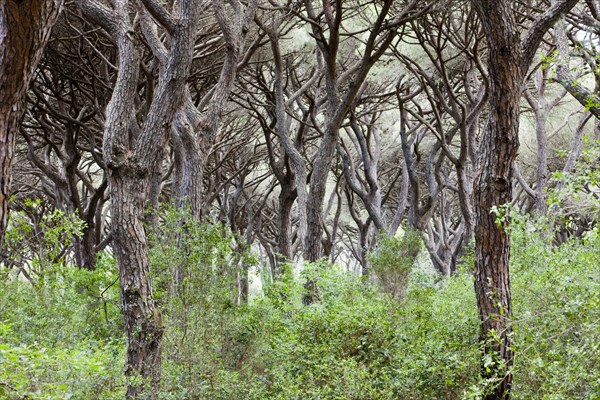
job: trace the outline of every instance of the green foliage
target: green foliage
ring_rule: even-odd
[[[367,286],[357,277],[349,275],[334,267],[317,269],[320,301],[307,307],[301,305],[299,293],[289,297],[290,291],[294,292],[296,288],[280,287],[291,301],[280,303],[281,294],[274,290],[256,302],[255,307],[266,314],[263,350],[260,357],[267,398],[280,399],[297,399],[316,398],[339,399],[389,398],[391,394],[385,383],[393,365],[392,358],[397,345],[395,334],[397,306],[383,297],[372,287]]]
[[[513,263],[513,273],[516,278],[513,282],[515,326],[515,366],[514,399],[538,398],[543,399],[600,399],[600,276],[598,272],[598,261],[600,257],[600,236],[597,227],[579,241],[571,241],[559,247],[553,247],[546,244],[542,238],[534,234],[520,234],[515,237],[516,259]]]
[[[0,344],[0,399],[19,399],[26,398],[37,399],[118,399],[124,396],[124,385],[122,375],[123,342],[110,343],[88,342],[78,342],[76,348],[47,348],[38,344],[26,345],[16,345]]]
[[[252,328],[245,325],[250,319],[244,320],[243,308],[236,307],[238,300],[238,282],[241,264],[252,264],[253,260],[250,254],[238,248],[236,238],[221,225],[195,222],[186,212],[172,208],[160,211],[160,223],[152,229],[149,236],[151,268],[155,286],[154,296],[162,310],[165,332],[163,345],[164,385],[161,397],[166,399],[201,398],[207,393],[217,393],[214,384],[218,386],[231,379],[232,371],[236,371],[244,360],[246,349],[246,337],[252,334]],[[231,398],[224,394],[212,398]]]
[[[594,108],[596,108],[600,107],[600,102],[598,98],[595,94],[590,94],[585,100],[585,104],[584,106],[586,111],[588,111]]]
[[[9,219],[9,227],[5,235],[3,246],[5,254],[9,255],[3,262],[4,270],[4,274],[10,273],[14,266],[23,274],[33,279],[43,277],[46,268],[59,263],[64,263],[73,239],[80,235],[86,224],[75,215],[68,214],[61,210],[46,211],[40,200],[25,200],[21,206],[21,211],[11,211]]]
[[[490,210],[495,217],[495,223],[498,228],[507,227],[510,225],[512,214],[514,210],[511,203],[507,203],[497,206],[492,206]]]
[[[299,278],[289,267],[281,280],[271,285],[249,305],[218,311],[212,318],[212,326],[189,327],[188,335],[196,336],[195,348],[187,348],[193,354],[163,361],[164,373],[163,398],[194,399],[408,399],[438,398],[439,393],[457,397],[466,383],[475,384],[478,370],[477,317],[469,276],[464,274],[435,287],[410,289],[402,304],[356,276],[348,274],[337,267],[307,264]],[[302,305],[303,281],[307,278],[319,281],[319,301],[309,306]],[[210,330],[211,340],[194,333],[193,329]]]
[[[542,70],[545,70],[555,65],[557,61],[558,57],[558,51],[556,50],[549,54],[543,53],[540,56],[540,61]]]
[[[398,299],[403,299],[407,287],[410,273],[416,259],[421,249],[422,243],[419,233],[413,230],[405,230],[401,237],[397,236],[391,237],[385,233],[380,234],[377,241],[377,246],[375,250],[369,254],[368,259],[373,274],[385,292]]]
[[[402,303],[378,286],[333,266],[320,264],[286,267],[282,279],[270,284],[247,304],[240,304],[237,297],[238,265],[253,263],[250,254],[240,254],[236,238],[219,225],[192,223],[181,212],[166,211],[151,235],[151,255],[156,297],[163,311],[165,330],[160,399],[262,400],[267,399],[481,399],[491,384],[480,377],[481,348],[478,341],[479,325],[469,263],[451,278],[436,282],[425,277],[408,283]],[[103,255],[96,271],[79,270],[58,264],[47,267],[43,278],[32,283],[9,275],[0,284],[0,398],[69,399],[120,399],[124,396],[122,320],[119,313],[117,275],[113,259]],[[596,266],[600,255],[600,236],[597,228],[580,239],[555,248],[544,236],[547,226],[511,211],[514,349],[515,353],[513,399],[600,399],[600,277]],[[374,262],[404,267],[403,258],[395,253],[418,247],[418,240],[383,239]],[[302,305],[303,281],[313,279],[319,283],[319,301],[309,306]],[[487,359],[490,369],[497,360]]]
[[[110,257],[103,257],[95,271],[82,270],[55,264],[47,267],[43,278],[32,282],[11,278],[0,281],[0,398],[15,399],[25,398],[42,399],[92,398],[103,399],[120,398],[123,388],[122,369],[124,344],[122,338],[123,327],[120,312],[116,267]]]

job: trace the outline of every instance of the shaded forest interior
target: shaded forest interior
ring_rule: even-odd
[[[445,0],[320,1],[304,0],[5,0],[0,9],[0,399],[18,399],[600,399],[600,0],[479,1]]]

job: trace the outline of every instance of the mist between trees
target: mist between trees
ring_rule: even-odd
[[[0,398],[250,399],[419,399],[600,398],[599,300],[600,132],[600,2],[596,0],[458,1],[385,0],[381,1],[145,0],[7,0],[0,4],[0,240]]]

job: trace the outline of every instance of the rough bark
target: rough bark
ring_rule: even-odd
[[[257,8],[257,0],[251,0],[245,5],[238,1],[231,1],[232,10],[228,11],[227,2],[217,1],[211,2],[214,13],[222,33],[225,44],[225,55],[219,78],[215,85],[201,101],[199,107],[195,107],[188,92],[186,90],[186,101],[177,113],[178,123],[174,125],[173,136],[174,142],[178,143],[174,150],[178,153],[179,165],[174,172],[174,180],[180,182],[175,195],[177,204],[187,206],[192,214],[197,220],[208,211],[209,204],[202,194],[202,184],[205,177],[206,162],[210,147],[216,140],[229,97],[233,89],[239,66],[246,57],[244,43],[249,27]],[[253,51],[252,46],[248,51]]]
[[[163,330],[160,312],[153,300],[148,254],[148,246],[143,220],[143,216],[154,176],[167,140],[174,114],[183,104],[185,86],[191,64],[198,4],[196,0],[183,0],[177,3],[172,15],[163,10],[164,18],[170,21],[167,28],[171,36],[171,44],[167,56],[165,68],[160,71],[158,85],[141,130],[136,125],[135,115],[131,112],[135,104],[141,57],[141,45],[136,36],[130,17],[128,2],[116,1],[112,10],[98,3],[80,0],[78,4],[86,13],[112,35],[118,47],[118,76],[106,113],[103,149],[105,163],[108,171],[111,202],[113,246],[117,259],[120,281],[122,307],[128,344],[126,353],[125,372],[127,380],[126,398],[156,398],[160,380],[161,350]]]
[[[475,288],[481,325],[480,338],[485,353],[492,356],[495,362],[491,368],[483,368],[483,376],[494,380],[495,386],[484,396],[486,400],[509,399],[512,380],[510,371],[513,361],[513,351],[511,347],[512,329],[510,323],[512,309],[510,289],[509,262],[510,250],[509,217],[504,206],[512,201],[513,164],[519,147],[518,131],[520,94],[524,76],[545,33],[562,13],[566,12],[576,4],[578,0],[566,0],[555,3],[551,8],[536,19],[521,40],[513,2],[506,0],[491,1],[472,1],[482,25],[488,43],[489,103],[488,121],[482,137],[480,151],[480,172],[476,180],[474,193],[476,218],[475,235]]]
[[[7,228],[8,206],[10,195],[11,163],[14,152],[15,139],[22,116],[26,91],[52,29],[62,8],[63,0],[3,0],[0,4],[0,170],[0,243]]]
[[[494,367],[483,371],[484,377],[498,380],[497,384],[485,399],[509,399],[512,377],[508,370],[514,361],[510,338],[512,330],[509,321],[512,309],[509,270],[510,236],[507,230],[507,216],[493,213],[491,207],[500,207],[512,201],[512,167],[519,146],[518,131],[521,75],[519,53],[520,38],[515,17],[508,1],[499,1],[495,5],[485,2],[475,3],[488,40],[489,61],[488,65],[490,81],[488,124],[481,142],[481,172],[475,184],[475,200],[476,222],[475,232],[476,248],[475,271],[475,287],[481,324],[480,339],[484,346],[484,351],[497,359]]]

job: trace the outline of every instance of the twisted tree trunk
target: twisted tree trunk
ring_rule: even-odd
[[[183,104],[185,87],[191,65],[198,11],[201,2],[194,0],[180,0],[170,13],[158,3],[143,1],[156,19],[160,22],[171,37],[170,47],[166,56],[164,69],[160,71],[158,85],[141,129],[134,113],[140,67],[142,45],[135,33],[134,23],[130,20],[130,5],[125,0],[115,1],[110,9],[100,3],[88,0],[77,0],[77,4],[91,18],[111,34],[118,47],[118,76],[106,113],[103,150],[107,170],[111,200],[112,246],[116,254],[120,281],[122,308],[128,344],[125,365],[128,399],[157,398],[161,367],[161,350],[163,331],[160,311],[153,300],[147,241],[144,225],[144,212],[148,201],[153,179],[157,172],[175,113]],[[146,12],[138,3],[138,13]]]

